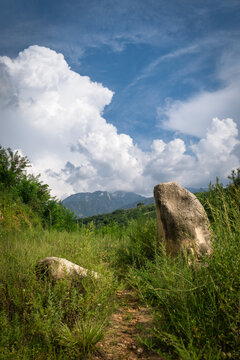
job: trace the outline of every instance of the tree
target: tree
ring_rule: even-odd
[[[3,185],[8,188],[15,186],[22,180],[26,172],[26,168],[30,166],[30,163],[26,156],[21,156],[18,151],[12,151],[11,148],[4,149],[0,144],[0,184]]]
[[[240,168],[239,168],[235,170],[232,170],[231,175],[227,178],[231,180],[230,186],[232,185],[236,186],[240,186]]]
[[[50,191],[50,190],[47,184],[43,184],[40,180],[40,175],[36,176],[35,176],[31,174],[29,175],[24,175],[22,179],[17,186],[15,190],[17,194],[25,204],[28,204],[33,210],[37,212],[41,215],[44,213],[46,206],[47,202],[51,200]]]
[[[27,168],[31,166],[29,161],[26,156],[19,155],[19,151],[14,151],[10,148],[4,149],[0,144],[0,185],[4,190],[7,189],[10,191],[14,198],[20,198],[22,202],[29,205],[36,212],[41,215],[44,211],[47,201],[51,199],[50,192],[48,185],[44,184],[40,181],[40,175],[36,176],[26,173]]]
[[[43,215],[44,215],[45,224],[50,229],[52,228],[60,231],[64,230],[69,231],[73,231],[77,229],[77,217],[68,209],[62,206],[61,202],[57,202],[56,200],[50,200],[46,205],[45,210]]]

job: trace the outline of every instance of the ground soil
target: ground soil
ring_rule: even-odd
[[[112,315],[109,328],[103,340],[98,343],[96,353],[92,356],[92,360],[134,360],[138,359],[147,360],[165,360],[157,354],[149,351],[142,345],[139,339],[147,334],[147,329],[153,327],[153,318],[151,314],[151,309],[140,304],[133,290],[126,290],[122,291],[118,291],[116,295],[119,303],[119,309]]]

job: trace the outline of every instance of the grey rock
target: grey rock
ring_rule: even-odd
[[[166,241],[166,252],[175,256],[180,253],[188,253],[199,256],[203,254],[211,254],[212,250],[210,237],[211,238],[210,224],[204,209],[196,196],[181,186],[176,182],[170,182],[168,183],[162,183],[154,187],[154,196],[156,205],[157,221],[158,241]]]
[[[80,279],[84,278],[88,276],[92,277],[96,279],[98,278],[98,274],[96,272],[88,270],[63,258],[53,257],[48,257],[37,262],[36,269],[36,273],[38,278],[47,277],[54,281],[67,278],[74,279]]]

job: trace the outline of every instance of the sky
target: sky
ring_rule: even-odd
[[[206,187],[218,177],[226,185],[232,170],[240,168],[240,0],[117,0],[0,0],[0,144],[18,151],[29,159],[32,165],[31,172],[36,175],[40,173],[42,181],[50,186],[52,194],[61,199],[73,193],[102,190],[113,191],[120,190],[133,191],[146,196],[152,196],[153,187],[160,182],[177,181],[184,187]]]

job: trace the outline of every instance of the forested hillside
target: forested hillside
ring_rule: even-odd
[[[112,225],[114,224],[119,227],[126,227],[132,220],[136,220],[143,216],[149,218],[156,218],[155,206],[154,204],[150,205],[145,205],[141,204],[135,208],[125,210],[121,209],[113,211],[112,213],[108,213],[79,219],[78,220],[79,225],[85,225],[92,224],[98,228],[108,225]]]

